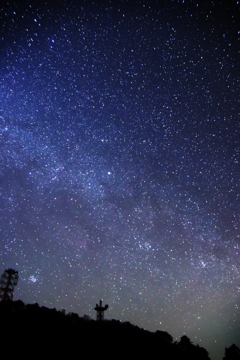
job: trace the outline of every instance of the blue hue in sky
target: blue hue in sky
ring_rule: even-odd
[[[39,304],[95,317],[94,305],[101,299],[110,305],[105,317],[127,321],[151,331],[166,330],[176,339],[185,334],[195,343],[206,348],[213,360],[223,358],[225,348],[234,343],[240,347],[240,205],[239,45],[239,1],[101,1],[6,1],[0,7],[1,32],[0,69],[0,138],[1,238],[0,249],[1,271],[11,267],[19,271],[19,281],[14,297],[28,303],[38,302]]]

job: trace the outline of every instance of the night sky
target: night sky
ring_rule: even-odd
[[[1,273],[10,266],[19,272],[19,280],[13,299],[77,313],[95,318],[94,306],[101,299],[109,305],[105,318],[127,321],[151,331],[166,330],[176,339],[185,334],[195,343],[206,348],[212,359],[222,359],[225,348],[234,343],[240,347],[240,179],[239,65],[238,52],[239,1],[193,1],[189,0],[137,1],[63,1],[4,1],[0,8],[1,33],[0,66],[0,185],[1,193],[0,218],[1,238],[0,249]]]

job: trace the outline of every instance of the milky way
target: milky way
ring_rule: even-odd
[[[151,331],[166,330],[177,339],[185,333],[195,343],[205,347],[212,357],[224,355],[224,348],[234,343],[239,346],[240,318],[239,302],[240,294],[240,211],[240,152],[238,37],[239,1],[177,1],[62,1],[55,6],[49,1],[9,1],[0,7],[1,30],[0,137],[1,234],[0,255],[2,272],[10,266],[19,271],[19,281],[14,297],[28,303],[37,302],[41,305],[88,315],[95,319],[94,305],[101,299],[110,305],[105,317],[127,321]]]

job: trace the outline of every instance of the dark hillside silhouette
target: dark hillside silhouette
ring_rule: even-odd
[[[69,358],[78,354],[79,358],[87,351],[89,355],[94,356],[104,355],[105,358],[109,359],[116,355],[119,357],[148,358],[158,358],[162,360],[178,360],[180,359],[209,360],[208,352],[203,348],[193,345],[188,337],[184,335],[178,343],[173,343],[173,339],[171,335],[164,331],[150,332],[133,325],[127,321],[123,323],[117,320],[106,321],[108,320],[99,321],[91,320],[88,316],[80,317],[74,313],[67,314],[63,311],[59,311],[45,307],[41,307],[37,304],[29,304],[25,305],[21,300],[16,301],[6,301],[0,302],[1,335],[1,341],[5,348],[11,350],[11,354],[20,357],[28,358],[36,356],[47,358],[54,356],[54,358],[66,356]]]

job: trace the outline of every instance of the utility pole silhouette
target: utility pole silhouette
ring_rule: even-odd
[[[14,299],[13,298],[14,287],[17,285],[18,279],[18,271],[12,270],[14,269],[8,268],[10,269],[5,270],[1,277],[0,284],[0,301],[10,300]]]
[[[96,307],[93,309],[97,311],[97,313],[96,320],[99,321],[100,321],[104,319],[104,311],[108,309],[108,305],[105,305],[103,308],[102,303],[102,299],[101,301],[100,299],[99,304],[100,305],[96,304]]]

